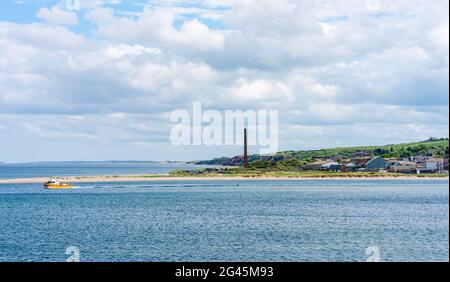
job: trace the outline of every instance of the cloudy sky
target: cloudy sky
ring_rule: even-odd
[[[45,160],[185,160],[237,155],[242,149],[238,147],[177,147],[171,145],[169,113],[178,109],[191,110],[193,101],[202,101],[206,109],[272,109],[279,110],[279,150],[394,143],[449,136],[449,0],[399,0],[395,1],[359,0],[271,0],[179,0],[130,1],[110,0],[80,1],[80,10],[71,1],[51,0],[6,0],[0,2],[0,161],[11,162]]]

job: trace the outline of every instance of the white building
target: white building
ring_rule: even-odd
[[[430,158],[425,161],[425,170],[431,172],[435,172],[440,173],[443,171],[444,167],[444,159],[440,158]]]
[[[417,167],[417,174],[424,173],[443,173],[444,169],[444,159],[440,158],[435,158],[431,157],[427,159],[426,159],[424,163]]]

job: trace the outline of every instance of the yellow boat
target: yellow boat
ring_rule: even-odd
[[[47,189],[66,189],[75,187],[70,183],[67,183],[52,179],[47,182],[44,183],[44,188]]]

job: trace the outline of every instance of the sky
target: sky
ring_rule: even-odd
[[[0,162],[83,160],[194,160],[241,154],[241,146],[173,146],[170,141],[170,132],[174,125],[169,121],[170,113],[178,109],[191,111],[193,102],[202,101],[204,109],[227,110],[279,110],[279,150],[294,150],[361,145],[380,145],[423,140],[432,137],[449,137],[449,0],[401,0],[389,1],[365,0],[304,0],[185,0],[124,1],[118,0],[79,1],[53,0],[6,0],[0,2]]]

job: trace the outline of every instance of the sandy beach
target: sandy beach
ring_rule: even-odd
[[[406,176],[398,176],[394,177],[389,175],[377,177],[271,177],[260,176],[256,177],[230,176],[216,176],[190,177],[173,177],[165,174],[163,175],[136,175],[114,176],[84,176],[62,177],[59,180],[72,183],[96,183],[119,182],[141,182],[164,181],[200,181],[223,180],[249,181],[254,180],[266,181],[273,180],[363,180],[381,180],[379,179],[388,180],[437,180],[448,181],[449,177],[428,177]],[[22,178],[18,179],[0,179],[0,184],[37,184],[46,182],[49,178]]]

